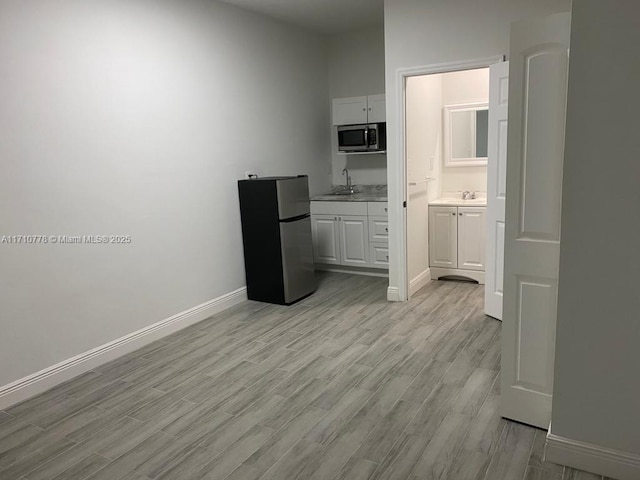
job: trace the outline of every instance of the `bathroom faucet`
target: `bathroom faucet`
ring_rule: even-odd
[[[344,168],[342,172],[342,174],[346,176],[346,190],[347,190],[351,193],[355,192],[351,183],[351,178],[349,174],[349,172],[347,168]]]

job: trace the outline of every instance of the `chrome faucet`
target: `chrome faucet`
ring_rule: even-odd
[[[464,200],[476,199],[476,192],[464,191],[462,194],[463,201]]]
[[[344,168],[342,172],[342,174],[346,176],[346,190],[350,192],[350,193],[354,193],[354,189],[351,183],[351,178],[349,174],[349,172],[347,168]]]

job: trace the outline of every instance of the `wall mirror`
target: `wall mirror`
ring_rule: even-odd
[[[488,127],[488,103],[474,103],[472,104],[450,105],[444,106],[444,159],[446,167],[465,166],[478,166],[487,165]]]

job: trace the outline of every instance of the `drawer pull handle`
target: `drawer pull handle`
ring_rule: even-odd
[[[388,232],[388,227],[385,227],[385,232],[389,233]]]

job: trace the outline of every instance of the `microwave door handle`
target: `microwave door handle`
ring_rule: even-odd
[[[365,149],[369,149],[369,143],[368,139],[369,135],[369,128],[367,125],[364,130],[364,147]]]

